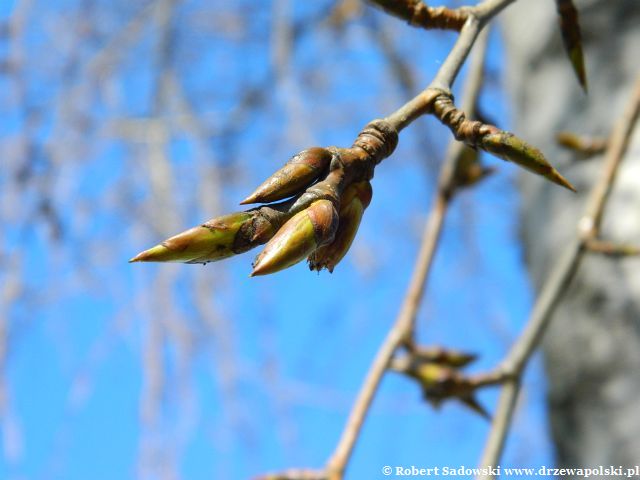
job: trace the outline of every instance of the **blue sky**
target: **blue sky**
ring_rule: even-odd
[[[77,2],[34,2],[21,43],[25,53],[24,74],[17,83],[4,73],[0,133],[10,160],[1,173],[2,255],[16,260],[0,265],[1,281],[20,277],[21,295],[0,310],[9,328],[9,347],[2,377],[7,399],[0,413],[2,440],[0,479],[243,478],[291,467],[321,467],[334,447],[366,370],[399,308],[417,250],[418,236],[433,194],[434,170],[429,165],[441,160],[450,132],[428,118],[403,131],[397,151],[376,169],[373,198],[352,251],[332,275],[311,273],[304,264],[265,278],[248,278],[253,252],[209,266],[126,264],[131,255],[162,240],[161,226],[171,217],[179,230],[238,207],[236,203],[295,152],[311,145],[349,145],[363,125],[406,102],[363,20],[355,19],[338,32],[321,25],[308,28],[291,55],[289,78],[271,83],[263,105],[241,116],[224,137],[216,133],[238,106],[247,84],[259,85],[272,74],[269,43],[272,6],[254,1],[252,15],[235,29],[227,17],[228,31],[215,28],[235,6],[188,1],[177,5],[170,62],[187,100],[211,133],[198,141],[180,123],[174,95],[160,113],[154,113],[156,31],[147,25],[104,75],[87,80],[88,64],[140,7],[121,2],[95,2],[90,14],[83,14]],[[501,358],[526,318],[532,301],[518,239],[515,169],[496,159],[485,159],[500,170],[476,189],[461,194],[451,208],[417,328],[421,341],[480,353],[475,371],[491,368]],[[382,478],[382,465],[476,466],[489,424],[455,403],[435,411],[423,402],[414,383],[391,373],[385,377],[348,470],[347,479]],[[527,374],[523,399],[505,454],[505,465],[536,466],[552,463],[544,407],[545,384],[537,360]],[[398,53],[408,58],[418,86],[427,84],[452,44],[452,33],[422,32],[372,12],[392,34]],[[156,114],[169,123],[170,136],[164,148],[172,173],[167,211],[152,180],[155,163],[149,145],[134,135],[133,122]],[[503,64],[499,32],[493,32],[482,111],[508,128],[508,104],[500,78]],[[63,227],[62,237],[55,241],[44,218],[27,219],[44,192],[51,197]],[[91,119],[88,131],[74,125],[64,108],[68,102]],[[320,13],[327,2],[293,8],[291,16],[299,20]],[[27,128],[32,128],[33,156],[13,154]],[[83,16],[96,28],[95,37],[84,43],[74,27]],[[28,105],[40,113],[31,125],[14,92],[23,85]],[[16,186],[16,170],[35,158],[35,171],[23,186]],[[495,391],[481,392],[481,402],[493,408]],[[11,2],[0,5],[5,21],[15,7]],[[11,55],[11,40],[0,42],[0,54]],[[112,132],[123,120],[127,139]],[[224,175],[224,187],[208,174]]]

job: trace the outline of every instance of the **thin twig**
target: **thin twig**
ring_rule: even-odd
[[[509,427],[512,421],[514,408],[518,395],[521,376],[531,356],[538,346],[551,318],[555,307],[575,274],[589,242],[593,241],[599,230],[603,213],[619,167],[627,149],[631,134],[640,114],[640,76],[636,82],[627,110],[615,127],[605,155],[605,162],[603,174],[592,190],[586,205],[585,212],[580,221],[578,235],[568,246],[553,269],[536,302],[523,332],[511,349],[498,369],[508,376],[501,393],[497,409],[481,461],[482,467],[496,466],[499,462]],[[493,479],[493,475],[485,475],[481,479]]]
[[[430,109],[436,96],[444,91],[449,91],[476,40],[479,33],[487,22],[507,6],[517,0],[486,0],[469,9],[468,17],[455,44],[429,86],[415,97],[390,115],[384,119],[399,132]]]
[[[395,351],[401,346],[411,342],[416,315],[423,297],[423,292],[438,242],[444,219],[451,197],[455,176],[456,164],[460,157],[459,150],[465,147],[459,142],[453,141],[442,167],[435,201],[425,228],[419,254],[403,304],[397,317],[375,358],[365,379],[351,412],[340,440],[327,465],[328,479],[339,480],[343,478],[345,468],[381,380]],[[478,95],[483,75],[484,58],[486,51],[486,35],[483,36],[474,55],[465,92],[465,111],[473,112]]]

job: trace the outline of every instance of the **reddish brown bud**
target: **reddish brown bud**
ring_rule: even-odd
[[[268,203],[286,198],[302,191],[321,176],[322,172],[328,168],[332,158],[331,152],[324,148],[318,147],[312,147],[301,152],[293,157],[280,169],[259,186],[251,195],[241,202],[241,204],[258,203]]]
[[[581,33],[577,9],[575,7],[572,0],[556,0],[557,11],[560,18],[560,24],[563,43],[578,81],[586,93],[587,91],[587,85],[586,72],[582,44]]]

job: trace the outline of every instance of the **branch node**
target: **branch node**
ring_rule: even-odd
[[[389,122],[383,119],[376,119],[367,124],[359,134],[353,144],[353,147],[358,147],[366,152],[375,165],[379,164],[381,161],[391,155],[397,146],[398,142],[398,132]]]

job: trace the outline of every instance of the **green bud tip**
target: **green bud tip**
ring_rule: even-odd
[[[236,234],[247,220],[251,219],[253,215],[248,212],[241,212],[215,218],[200,226],[196,226],[170,238],[150,249],[143,251],[128,262],[171,262],[194,263],[205,263],[220,260],[235,254],[234,247]]]
[[[500,131],[500,132],[487,135],[483,137],[479,146],[490,153],[508,161],[512,162],[549,180],[574,192],[576,191],[572,184],[567,180],[547,161],[542,153],[537,149],[523,140],[508,132]]]

